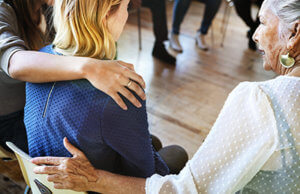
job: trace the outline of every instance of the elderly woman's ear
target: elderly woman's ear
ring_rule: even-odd
[[[300,20],[298,20],[294,22],[290,37],[289,38],[287,45],[287,49],[289,50],[291,55],[296,57],[300,55]]]

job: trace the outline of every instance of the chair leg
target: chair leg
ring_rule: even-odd
[[[211,29],[211,42],[213,48],[214,46],[215,41],[214,38],[214,27],[212,22]]]
[[[226,16],[229,8],[228,7],[227,3],[226,3],[224,11],[224,13],[222,21],[221,33],[222,35],[221,47],[223,47],[224,46],[225,34],[226,18]]]
[[[27,184],[24,192],[24,194],[30,194],[31,189],[30,188]]]
[[[223,19],[222,22],[222,26],[221,28],[222,32],[221,32],[223,36],[222,35],[221,47],[225,46],[224,45],[224,43],[226,35],[229,22],[230,15],[231,13],[231,9],[234,5],[233,6],[233,2],[229,1],[231,2],[226,2],[224,13]]]
[[[137,9],[137,13],[138,27],[138,32],[139,46],[139,50],[142,50],[142,39],[141,35],[142,37],[141,28],[141,12],[140,8]]]

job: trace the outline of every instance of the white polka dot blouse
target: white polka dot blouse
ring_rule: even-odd
[[[146,180],[146,193],[151,194],[164,193],[171,194],[208,193],[214,194],[223,193],[276,193],[280,194],[287,193],[300,193],[300,161],[299,157],[300,143],[300,78],[288,76],[280,76],[275,79],[263,82],[244,82],[240,84],[232,91],[205,141],[179,175],[170,175],[163,177],[156,174]]]

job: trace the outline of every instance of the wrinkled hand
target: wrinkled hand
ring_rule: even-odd
[[[137,8],[141,7],[142,1],[143,0],[131,0],[132,6],[132,7],[136,9]]]
[[[99,181],[99,177],[97,177],[96,170],[91,164],[83,153],[72,145],[65,137],[64,140],[64,145],[66,148],[73,156],[72,158],[60,157],[40,157],[32,159],[31,162],[37,165],[47,165],[45,166],[39,166],[33,169],[36,174],[48,174],[47,179],[49,182],[53,182],[56,189],[69,189],[81,192],[90,191],[95,184]]]
[[[146,95],[142,88],[145,88],[145,83],[142,77],[136,73],[132,64],[127,63],[120,61],[101,61],[101,64],[97,59],[92,59],[87,65],[84,71],[86,75],[85,74],[86,79],[90,81],[93,86],[102,91],[113,98],[113,99],[122,109],[127,110],[127,107],[122,99],[119,94],[121,94],[137,107],[140,108],[141,104],[132,93],[130,90],[134,91],[142,100],[146,100]],[[127,89],[128,83],[133,80],[129,86],[130,91]]]

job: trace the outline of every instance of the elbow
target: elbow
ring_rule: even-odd
[[[8,71],[11,78],[15,79],[19,80],[18,79],[20,76],[17,70],[15,70],[17,69],[12,66],[14,65],[10,65]]]
[[[21,80],[24,81],[22,80],[24,77],[24,71],[22,67],[23,67],[22,63],[23,64],[21,60],[19,60],[18,53],[17,51],[16,53],[12,55],[9,61],[8,74],[9,72],[10,77],[17,80]]]
[[[24,76],[21,69],[16,66],[18,65],[12,65],[10,64],[8,71],[11,78],[18,80],[22,80],[22,79]]]

